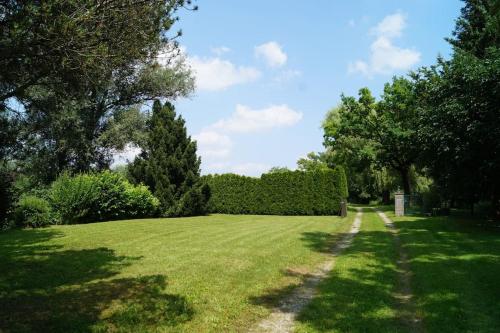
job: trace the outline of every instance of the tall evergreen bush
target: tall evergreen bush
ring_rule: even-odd
[[[173,105],[167,102],[163,105],[158,101],[154,101],[153,112],[150,123],[147,143],[140,154],[129,167],[129,172],[134,183],[145,183],[160,201],[162,215],[171,216],[181,216],[205,214],[209,193],[208,189],[202,187],[200,181],[200,158],[196,155],[197,145],[187,134],[185,122],[181,116],[177,117]]]

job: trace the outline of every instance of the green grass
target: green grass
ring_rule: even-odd
[[[270,312],[271,308],[306,278],[313,267],[327,259],[330,247],[347,232],[354,217],[353,211],[347,219],[331,217],[232,216],[226,215],[177,219],[154,219],[53,227],[33,230],[15,230],[0,234],[0,331],[4,332],[221,332],[245,331]],[[395,221],[403,249],[408,253],[415,306],[426,332],[498,332],[500,327],[500,230],[483,222],[462,217],[394,217],[389,208],[385,212]],[[395,263],[399,257],[394,239],[374,212],[365,208],[362,227],[352,244],[337,260],[334,272],[319,285],[318,294],[298,317],[296,332],[408,332],[399,303],[395,301],[394,294],[398,289],[398,270]]]
[[[463,217],[421,217],[415,216],[395,217],[391,209],[385,207],[386,214],[395,221],[403,250],[408,254],[411,273],[411,284],[417,316],[422,319],[422,330],[429,332],[498,332],[500,328],[500,285],[498,281],[500,274],[500,230],[484,221],[470,219]],[[299,316],[296,332],[409,332],[411,328],[403,318],[404,309],[392,297],[398,289],[398,270],[394,263],[399,258],[394,240],[381,221],[372,211],[364,216],[361,231],[352,244],[339,258],[331,276],[320,284],[318,294],[310,305]]]
[[[397,317],[397,311],[394,299],[392,295],[395,290],[398,279],[395,263],[398,258],[392,235],[387,232],[381,219],[371,209],[365,209],[360,230],[350,247],[343,252],[337,259],[334,269],[329,278],[322,282],[319,287],[318,294],[299,316],[296,328],[296,332],[392,332],[400,330],[400,323]]]
[[[487,222],[463,217],[416,217],[410,216],[396,217],[390,209],[387,213],[399,230],[402,243],[409,256],[411,268],[413,272],[412,285],[419,313],[428,332],[500,332],[500,230]]]
[[[270,307],[302,279],[299,273],[304,273],[327,258],[327,250],[335,239],[332,235],[345,233],[350,227],[354,214],[350,214],[349,218],[323,217],[234,216],[215,215],[206,217],[121,221],[83,225],[61,226],[31,230],[15,230],[0,234],[0,331],[9,332],[102,332],[106,331],[127,332],[198,332],[243,331],[270,312]]]

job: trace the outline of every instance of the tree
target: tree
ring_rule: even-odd
[[[500,162],[500,119],[499,115],[500,95],[500,5],[498,1],[476,0],[466,2],[453,34],[454,38],[449,40],[454,47],[454,52],[450,61],[439,57],[436,65],[420,69],[412,75],[416,83],[420,105],[419,138],[423,156],[420,162],[427,167],[437,184],[442,196],[452,201],[457,201],[470,204],[471,208],[479,200],[487,200],[493,203],[495,216],[500,216],[500,180],[498,173]]]
[[[129,167],[129,172],[134,182],[146,184],[160,201],[161,207],[165,215],[172,216],[178,216],[197,215],[205,213],[207,202],[210,194],[207,186],[202,186],[200,180],[200,159],[196,154],[196,144],[187,133],[184,120],[180,116],[176,117],[173,105],[167,102],[163,105],[158,101],[154,101],[153,112],[149,127],[147,142],[141,153]]]
[[[377,144],[377,158],[383,166],[391,168],[399,173],[405,193],[412,194],[412,185],[410,173],[411,168],[418,158],[420,150],[417,144],[417,133],[418,119],[415,89],[414,83],[408,79],[401,77],[394,77],[392,83],[387,83],[384,88],[384,92],[373,116],[369,118],[372,125],[373,134],[372,138]]]
[[[300,158],[297,162],[298,171],[299,170],[304,171],[308,171],[325,170],[329,168],[329,166],[326,160],[326,155],[323,153],[321,153],[309,152],[306,157]]]
[[[271,174],[274,173],[284,173],[292,171],[288,168],[286,167],[282,167],[277,166],[273,167],[267,172]]]
[[[137,64],[146,63],[155,58],[162,47],[181,33],[167,34],[177,19],[175,15],[177,10],[190,5],[191,0],[162,0],[144,1],[122,0],[115,1],[99,0],[72,0],[28,1],[10,0],[0,2],[0,105],[6,106],[5,102],[10,98],[24,98],[28,89],[40,86],[66,91],[67,95],[74,90],[79,91],[84,87],[99,85],[102,80],[106,80],[119,69],[133,70]]]
[[[351,120],[350,116],[345,109],[348,103],[355,103],[356,101],[351,98],[343,98],[343,103],[328,112],[322,124],[324,132],[324,145],[326,149],[322,156],[328,161],[328,166],[340,165],[344,167],[347,177],[350,196],[350,201],[367,203],[371,199],[375,199],[381,194],[376,185],[378,180],[375,176],[376,168],[375,150],[374,143],[370,140],[360,136],[355,132],[346,131],[346,127],[350,127]],[[352,120],[352,123],[357,124],[356,120]]]
[[[194,80],[179,51],[175,39],[178,34],[171,34],[170,30],[177,19],[175,12],[191,2],[181,0],[159,1],[135,1],[123,0],[112,2],[100,0],[76,1],[51,0],[46,2],[32,1],[10,1],[0,5],[3,38],[0,44],[1,55],[0,65],[0,117],[9,121],[0,123],[1,129],[17,129],[11,135],[21,148],[11,149],[12,143],[1,139],[0,153],[21,162],[24,172],[31,173],[46,183],[53,181],[61,171],[66,169],[77,172],[108,168],[114,151],[123,149],[127,143],[134,143],[144,122],[138,111],[143,103],[160,98],[172,100],[192,93]],[[12,105],[21,106],[15,117],[5,115],[13,112]],[[21,125],[12,126],[14,120]]]
[[[385,85],[384,92],[380,101],[377,103],[367,88],[360,89],[358,99],[342,95],[340,106],[328,114],[323,126],[325,133],[325,146],[331,150],[334,158],[340,164],[346,167],[348,177],[359,177],[365,175],[357,181],[364,186],[368,185],[368,190],[373,191],[375,186],[382,187],[386,199],[388,188],[393,181],[381,175],[387,174],[384,169],[394,170],[400,177],[405,193],[412,193],[410,170],[418,156],[419,151],[416,142],[416,126],[417,116],[413,82],[401,77],[395,77],[392,83]],[[349,184],[349,188],[355,192],[361,190]],[[381,179],[385,179],[385,184],[381,185]]]
[[[21,161],[24,171],[35,175],[45,182],[53,181],[61,171],[68,170],[79,172],[109,168],[113,152],[122,150],[129,142],[138,145],[147,117],[137,104],[160,97],[174,99],[180,95],[187,95],[194,88],[190,71],[181,66],[171,68],[157,67],[158,77],[152,75],[135,82],[133,78],[125,80],[130,84],[118,87],[111,81],[106,85],[95,87],[79,98],[68,97],[58,92],[39,92],[38,96],[32,95],[26,105],[18,141],[25,143],[22,148],[17,151],[16,158]],[[127,85],[133,85],[137,87],[133,89]]]

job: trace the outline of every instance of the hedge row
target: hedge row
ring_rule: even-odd
[[[292,215],[337,215],[340,208],[340,201],[348,196],[346,177],[343,169],[338,169],[309,172],[295,171],[276,173],[264,174],[259,178],[250,177],[233,174],[209,175],[204,177],[204,181],[210,186],[211,192],[208,208],[210,213],[243,214]]]

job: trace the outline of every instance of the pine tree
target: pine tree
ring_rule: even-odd
[[[129,172],[133,181],[137,183],[141,182],[149,186],[151,190],[160,201],[163,214],[167,216],[184,216],[204,214],[209,196],[209,188],[200,184],[200,158],[196,155],[197,145],[187,134],[185,121],[181,116],[177,117],[173,105],[167,102],[163,105],[158,101],[154,101],[153,111],[149,126],[148,141],[141,153],[129,167]]]

